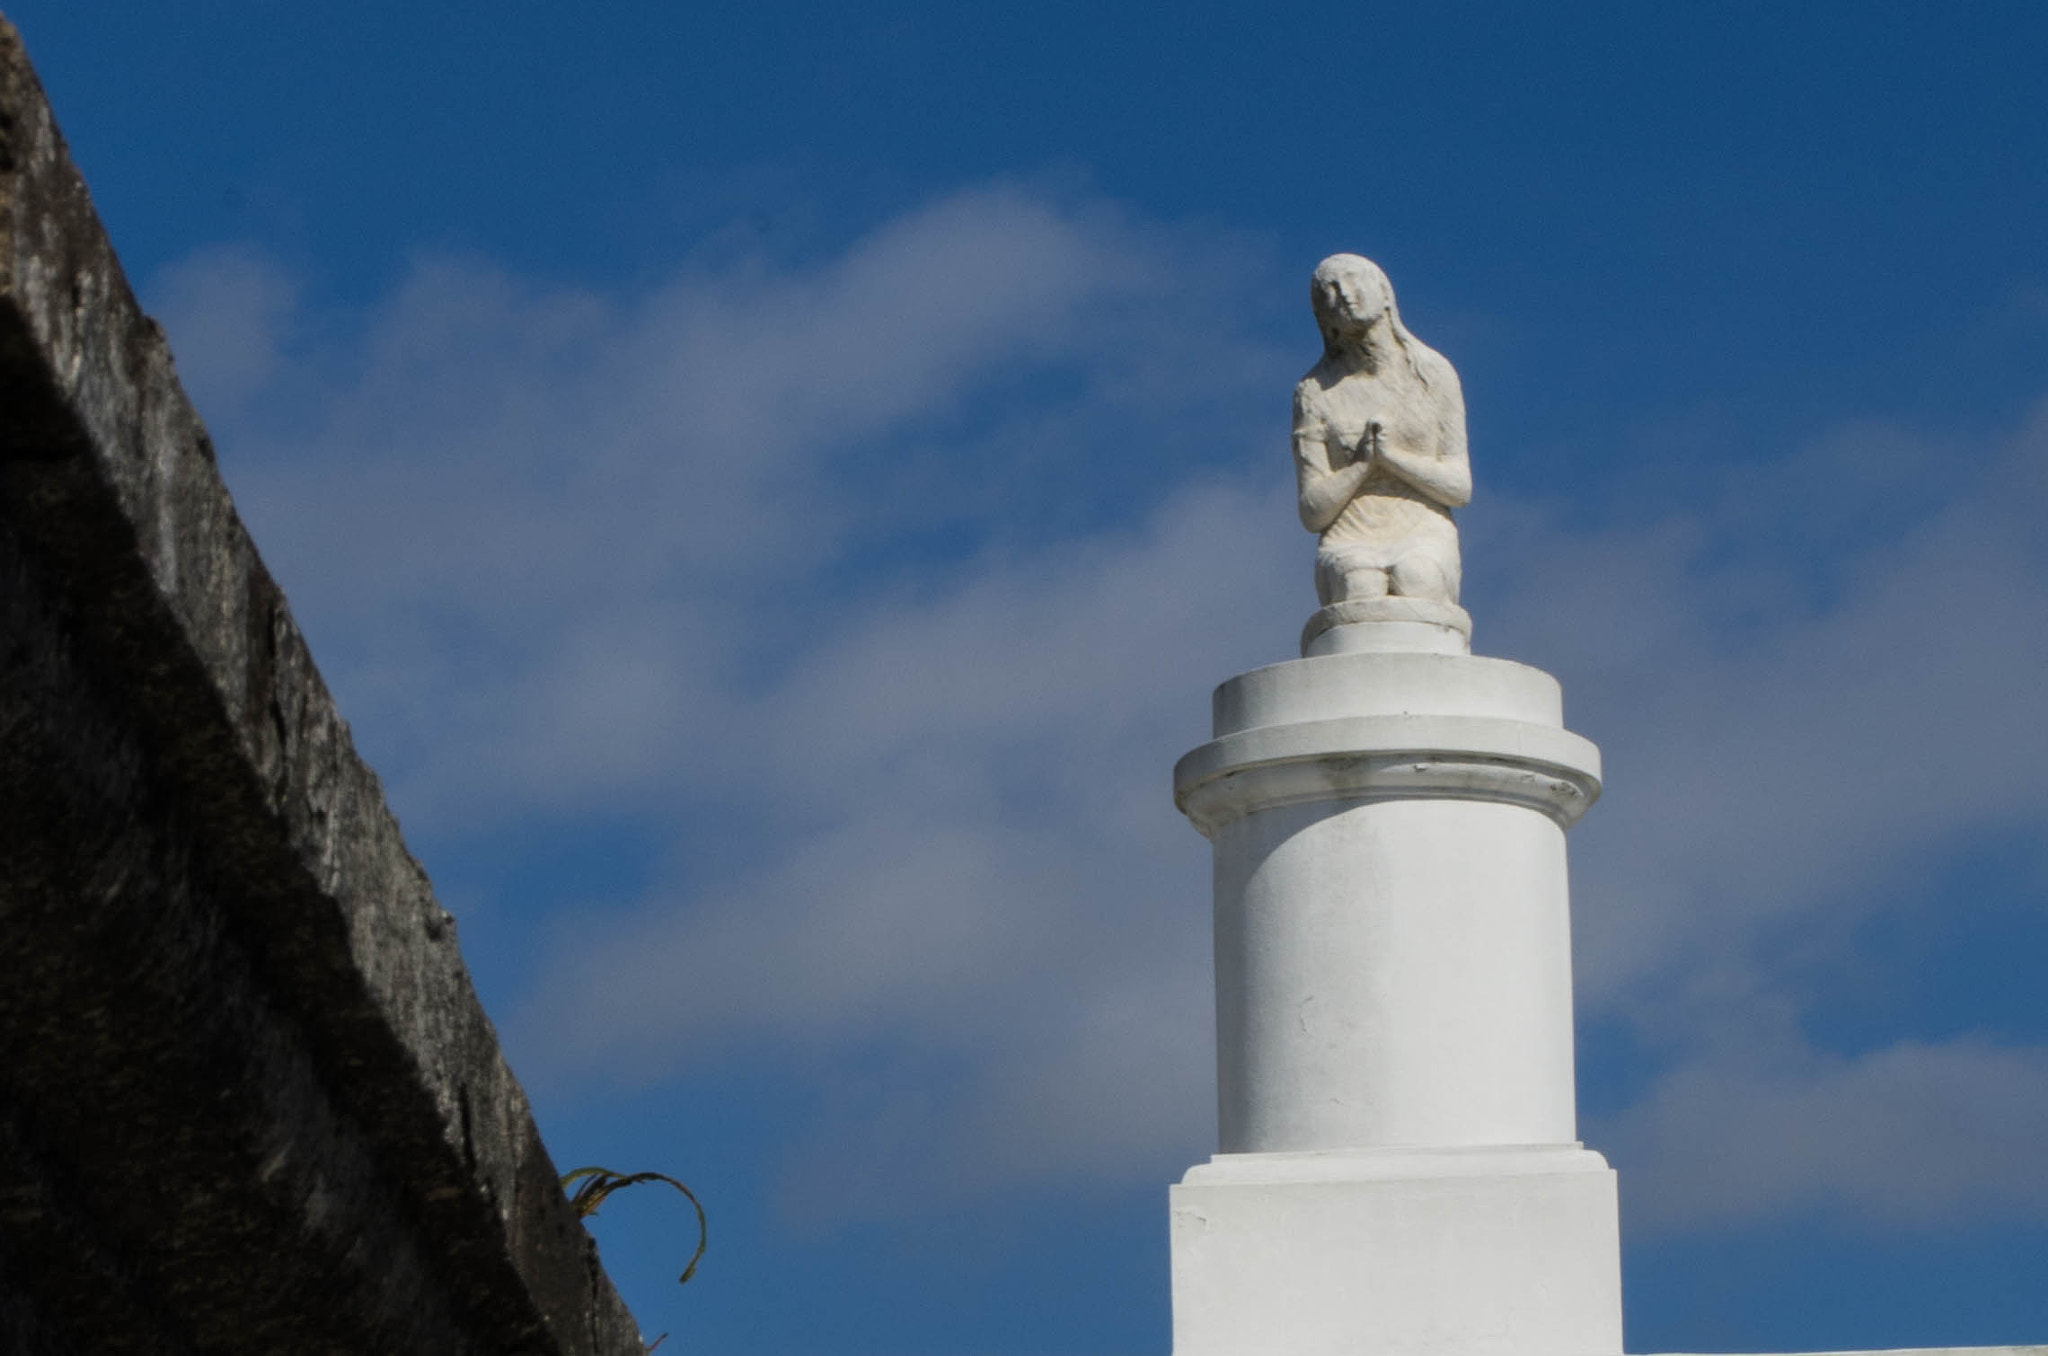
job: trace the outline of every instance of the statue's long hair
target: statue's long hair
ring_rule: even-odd
[[[1343,274],[1362,274],[1370,281],[1383,301],[1383,313],[1392,343],[1411,374],[1424,389],[1431,388],[1430,368],[1444,360],[1408,331],[1399,315],[1392,286],[1384,271],[1372,261],[1356,254],[1341,253],[1328,256],[1318,264],[1311,278],[1311,302],[1325,345],[1325,361],[1333,360],[1337,356],[1340,340],[1325,310],[1322,283]]]

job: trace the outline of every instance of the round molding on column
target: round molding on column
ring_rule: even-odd
[[[1206,837],[1235,819],[1266,809],[1309,802],[1453,798],[1514,804],[1544,813],[1564,828],[1576,821],[1600,794],[1600,758],[1593,743],[1562,729],[1494,718],[1398,715],[1337,718],[1245,730],[1207,743],[1186,755],[1175,769],[1175,802]]]

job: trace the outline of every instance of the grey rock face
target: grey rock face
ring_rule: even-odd
[[[638,1334],[575,1218],[462,964],[451,919],[436,902],[218,477],[208,436],[183,395],[162,333],[135,303],[14,31],[0,20],[0,938],[0,1352],[639,1353]]]

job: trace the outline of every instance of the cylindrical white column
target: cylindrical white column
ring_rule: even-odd
[[[1176,770],[1176,800],[1214,844],[1220,1147],[1225,1154],[1404,1147],[1567,1144],[1575,1142],[1572,1010],[1564,830],[1599,794],[1598,750],[1562,728],[1560,691],[1551,677],[1521,664],[1460,654],[1338,653],[1279,664],[1231,679],[1215,695],[1215,740],[1187,755]]]

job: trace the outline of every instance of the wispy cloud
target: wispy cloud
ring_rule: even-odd
[[[1779,929],[1825,913],[1854,915],[1875,886],[1913,860],[1977,833],[2040,825],[2048,815],[2048,724],[2037,715],[2041,677],[2048,669],[2048,547],[2037,527],[2048,497],[2048,406],[2022,429],[1991,446],[1957,447],[1884,428],[1853,430],[1855,444],[1878,449],[1876,480],[1897,490],[1861,533],[1833,521],[1871,489],[1836,437],[1760,466],[1731,469],[1706,510],[1643,527],[1567,534],[1524,523],[1518,530],[1529,562],[1499,603],[1504,644],[1542,657],[1565,678],[1581,725],[1607,745],[1610,794],[1576,839],[1583,990],[1595,1005],[1636,1006],[1717,964],[1763,965]],[[1810,537],[1787,501],[1813,504]],[[1903,460],[1916,471],[1902,480],[1891,469]]]
[[[201,250],[165,270],[151,281],[156,308],[174,324],[180,354],[188,359],[179,370],[190,395],[203,414],[217,420],[235,420],[255,394],[273,381],[284,365],[300,303],[299,290],[291,274],[275,261],[247,247],[224,245]]]
[[[1908,1041],[1849,1060],[1805,1055],[1788,1068],[1722,1058],[1685,1065],[1658,1082],[1652,1093],[1609,1127],[1615,1158],[1633,1168],[1625,1180],[1631,1223],[1661,1231],[1732,1225],[1775,1216],[1816,1214],[1849,1226],[1909,1227],[2037,1218],[2048,1202],[2048,1161],[2041,1152],[2042,1130],[2048,1123],[2048,1048],[2003,1048],[1978,1039],[1939,1045]]]

